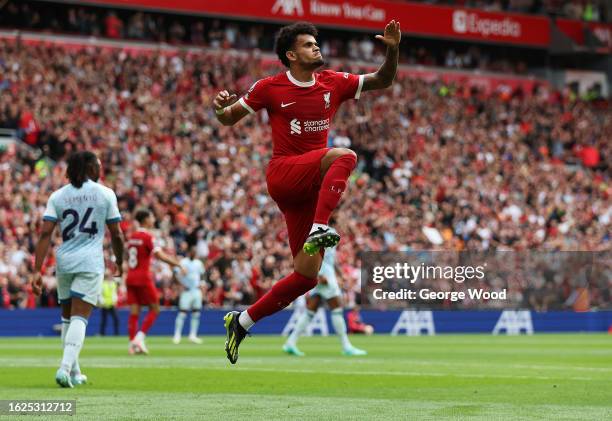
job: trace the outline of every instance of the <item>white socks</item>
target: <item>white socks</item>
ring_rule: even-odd
[[[287,340],[287,344],[291,346],[296,346],[299,336],[303,333],[314,317],[316,313],[310,310],[306,309],[296,324],[294,329]]]
[[[61,338],[62,348],[64,347],[65,337],[70,323],[70,319],[62,317],[61,320],[62,324],[61,329]]]
[[[329,227],[328,225],[316,223],[313,223],[312,227],[309,233],[309,235],[316,231],[319,228],[328,229]]]
[[[240,313],[238,322],[244,329],[248,331],[255,323],[251,318],[247,311],[245,310]]]
[[[61,330],[61,336],[62,350],[64,349],[66,332],[68,331],[68,328],[70,324],[70,319],[69,319],[62,317],[61,319],[62,323]],[[73,375],[80,374],[81,374],[79,363],[77,358],[74,363],[71,370],[70,371],[70,375],[75,376]]]
[[[344,318],[343,309],[340,307],[331,311],[331,316],[332,324],[336,333],[339,337],[341,341],[342,347],[345,350],[352,347],[347,335],[347,331],[346,324]]]
[[[175,321],[175,328],[174,337],[176,338],[180,338],[182,334],[183,327],[186,316],[186,313],[182,311],[179,311]]]
[[[331,318],[332,324],[336,333],[340,339],[343,350],[351,348],[353,347],[348,338],[346,324],[344,318],[343,308],[339,307],[331,311]],[[306,329],[314,317],[316,313],[307,309],[300,317],[294,329],[288,338],[286,344],[290,346],[296,346],[299,337]]]
[[[189,337],[197,337],[200,321],[200,311],[192,311],[191,315],[190,324],[190,330]],[[175,325],[174,338],[180,338],[183,330],[184,322],[187,316],[186,312],[179,311],[175,321]]]
[[[198,330],[200,321],[200,312],[198,311],[192,311],[191,315],[190,332],[190,337],[197,337]]]
[[[60,368],[70,374],[74,364],[77,360],[84,341],[87,323],[86,319],[80,316],[71,316],[70,323],[64,338],[64,352]]]

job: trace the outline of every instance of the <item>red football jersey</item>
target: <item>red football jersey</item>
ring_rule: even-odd
[[[327,146],[328,133],[331,121],[341,103],[352,98],[359,99],[362,89],[364,76],[327,70],[314,74],[314,79],[309,82],[299,82],[288,71],[257,81],[239,101],[251,114],[263,108],[268,111],[272,130],[273,150],[273,157],[298,155]]]
[[[136,230],[130,237],[127,243],[128,259],[128,271],[126,279],[126,285],[143,285],[153,281],[150,269],[151,263],[151,259],[154,249],[154,238],[152,234],[143,230]]]

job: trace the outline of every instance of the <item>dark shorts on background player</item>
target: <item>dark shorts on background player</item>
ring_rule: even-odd
[[[302,247],[309,233],[313,223],[321,184],[320,162],[330,148],[322,148],[299,155],[273,158],[266,169],[266,177],[268,192],[284,214],[288,230],[289,241],[292,254],[295,257]]]
[[[155,286],[151,283],[141,285],[133,286],[127,285],[127,301],[128,305],[137,304],[143,306],[147,306],[159,303],[159,295]]]

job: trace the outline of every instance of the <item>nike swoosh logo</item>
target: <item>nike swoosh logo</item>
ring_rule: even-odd
[[[296,103],[297,102],[292,102],[290,103],[286,103],[288,104],[281,103],[281,108],[284,108],[291,105]]]

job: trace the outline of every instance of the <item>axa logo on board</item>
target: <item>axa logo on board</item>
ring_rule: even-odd
[[[384,22],[386,18],[386,10],[367,4],[364,6],[358,6],[346,1],[340,3],[317,0],[308,0],[308,12],[313,16],[332,17],[379,22]],[[272,14],[282,14],[288,16],[303,16],[305,10],[302,0],[276,0],[271,10]]]
[[[477,34],[484,37],[493,36],[504,36],[508,37],[519,38],[522,32],[521,23],[512,19],[508,15],[502,19],[486,18],[481,17],[478,13],[461,10],[457,10],[453,12],[452,21],[452,28],[455,33],[464,34]]]

